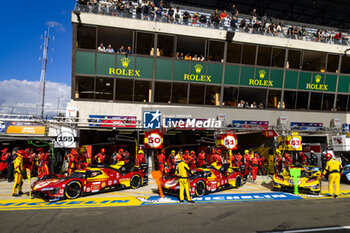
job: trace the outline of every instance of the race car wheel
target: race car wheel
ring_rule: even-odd
[[[204,181],[201,180],[197,182],[195,192],[196,196],[202,197],[201,196],[205,195],[206,191],[206,186]]]
[[[141,185],[142,180],[140,176],[136,174],[136,175],[133,176],[130,181],[130,186],[132,189],[136,189],[140,187]]]
[[[241,176],[237,176],[236,178],[235,185],[236,183],[236,188],[240,187],[241,185],[242,187],[242,183]]]
[[[82,192],[82,185],[77,181],[71,181],[66,185],[64,193],[67,199],[74,199],[80,196]]]

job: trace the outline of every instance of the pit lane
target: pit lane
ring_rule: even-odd
[[[71,200],[65,200],[53,202],[46,202],[38,198],[30,199],[28,195],[24,195],[20,197],[11,197],[13,183],[9,183],[6,181],[0,181],[0,210],[12,210],[35,209],[55,209],[105,207],[136,206],[147,205],[160,205],[179,204],[176,197],[167,196],[167,200],[158,201],[159,197],[156,184],[153,179],[150,179],[149,184],[138,189],[126,189],[112,192],[90,195]],[[260,176],[254,183],[249,181],[243,186],[238,189],[231,189],[206,195],[202,197],[195,197],[194,200],[198,203],[211,203],[234,202],[268,201],[287,200],[310,199],[330,199],[327,196],[328,182],[322,181],[321,195],[309,195],[305,194],[295,195],[290,193],[276,192],[271,191],[272,186],[270,177]],[[346,184],[341,184],[341,194],[338,198],[346,198],[350,197],[350,186]],[[28,193],[28,181],[25,179],[23,186],[23,192]]]

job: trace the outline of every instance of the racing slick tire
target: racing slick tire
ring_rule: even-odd
[[[64,194],[67,199],[74,199],[80,197],[82,193],[82,186],[80,182],[76,181],[70,181],[66,186],[64,190]]]
[[[203,180],[199,180],[196,184],[195,191],[196,196],[200,197],[205,195],[206,193],[206,185],[204,181]]]
[[[141,179],[140,175],[136,174],[130,179],[130,186],[132,189],[136,189],[140,187],[142,182],[142,177]]]
[[[242,181],[241,176],[237,176],[236,179],[235,184],[237,185],[234,187],[239,188],[241,185],[242,187]]]

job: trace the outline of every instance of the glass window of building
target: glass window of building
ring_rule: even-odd
[[[239,90],[239,99],[238,97],[239,102],[238,105],[242,104],[244,108],[265,108],[266,106],[266,99],[267,89],[263,88],[250,88],[240,87]]]
[[[232,106],[236,107],[238,103],[237,102],[238,88],[236,87],[225,87],[224,90],[223,102],[223,106]]]
[[[96,37],[96,27],[91,27],[85,26],[78,24],[77,27],[77,39],[76,46],[77,48],[90,49],[97,49],[96,44],[97,44]]]
[[[242,62],[243,64],[254,65],[255,65],[256,51],[256,47],[258,46],[252,45],[243,45],[243,49]]]
[[[96,86],[95,99],[113,100],[114,81],[114,79],[110,78],[96,78]]]
[[[284,103],[285,109],[295,109],[296,107],[297,92],[295,91],[284,91],[284,97],[283,101]]]
[[[173,83],[172,95],[172,99],[171,102],[173,103],[186,104],[187,102],[187,98],[188,84],[186,83]]]
[[[208,60],[211,61],[223,62],[224,48],[224,42],[213,41],[209,41],[209,51]]]
[[[133,80],[127,79],[123,79],[118,78],[117,77],[116,82],[115,101],[132,101],[133,99]]]
[[[322,93],[311,92],[313,93],[311,93],[310,104],[309,109],[312,110],[320,110],[321,108],[322,97]]]
[[[136,44],[137,42],[136,54],[149,55],[154,55],[154,34],[138,32],[136,34]],[[160,51],[157,51],[157,55],[160,55],[159,52]]]
[[[227,62],[232,63],[241,63],[241,56],[242,48],[242,44],[228,43],[227,58]]]
[[[333,55],[329,54],[328,56],[327,65],[327,72],[338,72],[339,58],[339,56],[337,55]]]
[[[270,66],[271,61],[272,47],[258,46],[258,52],[257,65],[260,66]]]
[[[205,85],[195,84],[191,84],[190,86],[189,103],[190,104],[199,104],[203,105],[204,103],[204,97]]]
[[[115,28],[99,27],[98,30],[98,44],[99,46],[102,42],[104,46],[107,50],[107,48],[110,44],[111,46],[115,52],[117,54],[117,50],[123,46],[125,52],[130,45],[131,50],[133,47],[133,32],[130,30]]]
[[[296,69],[300,69],[300,63],[301,51],[295,50],[289,50],[288,53],[287,67],[285,68]]]
[[[270,108],[285,108],[285,104],[284,106],[283,102],[281,106],[281,91],[279,90],[269,90],[268,93],[268,100],[267,107]]]
[[[206,93],[205,102],[206,105],[212,105],[219,106],[220,104],[220,94],[221,90],[220,86],[207,85],[205,93]]]
[[[158,35],[158,48],[160,55],[160,56],[173,57],[174,55],[174,36],[162,35]]]
[[[171,83],[163,82],[155,82],[155,89],[154,98],[154,102],[163,103],[170,103],[171,97]]]
[[[274,67],[278,67],[283,68],[285,64],[285,55],[286,51],[285,49],[277,48],[273,48],[272,57],[271,66]]]
[[[317,52],[313,51],[309,51],[305,50],[304,52],[303,50],[303,62],[302,69],[307,71],[324,72],[325,72],[326,56],[328,55],[325,53]]]
[[[296,109],[305,110],[307,110],[308,106],[309,96],[309,92],[298,92],[297,97],[297,102]]]
[[[342,56],[341,69],[341,73],[348,73],[349,75],[350,71],[350,55],[346,56]]]
[[[201,38],[190,37],[184,36],[178,36],[177,39],[177,45],[176,52],[180,54],[182,53],[184,57],[187,53],[188,54],[191,56],[191,60],[196,54],[198,58],[199,57],[202,55],[204,58],[205,54],[205,48],[206,40]]]
[[[139,80],[135,81],[134,96],[134,101],[147,102],[151,102],[152,90],[152,82],[150,81],[137,81]]]
[[[77,99],[94,99],[95,89],[95,78],[93,77],[76,77],[75,93],[74,96]]]
[[[334,102],[335,94],[330,94],[326,93],[323,95],[322,110],[328,111],[332,111],[335,109],[333,108]]]
[[[348,95],[342,95],[338,94],[337,96],[336,105],[336,111],[346,111],[347,109]]]

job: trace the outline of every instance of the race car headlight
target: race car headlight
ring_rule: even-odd
[[[313,178],[308,180],[305,182],[308,183],[317,181],[317,178]]]
[[[52,190],[51,189],[50,194],[55,194],[59,193],[60,188],[56,188]]]
[[[55,188],[52,187],[48,188],[43,188],[42,191],[50,191],[54,189]]]
[[[319,184],[315,185],[314,186],[313,184],[312,189],[316,190],[314,189],[319,189]]]

